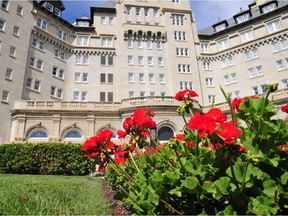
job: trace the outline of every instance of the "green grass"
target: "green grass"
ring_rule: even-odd
[[[32,175],[20,175],[0,174],[0,215],[79,215],[98,215],[109,214],[109,203],[101,196],[102,185],[100,179],[94,177],[82,176],[54,176]]]

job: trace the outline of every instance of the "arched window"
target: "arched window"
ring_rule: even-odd
[[[158,130],[158,137],[159,141],[168,141],[174,134],[173,130],[169,127],[168,126],[164,126],[159,129]]]
[[[27,140],[36,141],[36,140],[43,141],[48,141],[48,135],[47,131],[41,128],[36,128],[32,130],[31,130],[28,135],[27,138]]]
[[[63,138],[61,138],[65,141],[83,141],[83,136],[81,132],[79,130],[75,129],[70,129],[66,131],[65,131],[63,135]]]

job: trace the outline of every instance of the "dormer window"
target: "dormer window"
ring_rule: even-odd
[[[245,22],[245,21],[249,20],[250,16],[249,13],[244,13],[246,14],[243,14],[237,17],[236,20],[238,24],[241,23]]]
[[[263,7],[262,8],[262,12],[264,13],[268,13],[276,9],[276,3],[272,3],[267,5]]]
[[[220,24],[216,26],[215,27],[216,32],[218,32],[224,30],[226,27],[226,23],[221,23],[223,24]]]
[[[59,17],[61,17],[61,10],[57,8],[55,8],[54,14]]]
[[[48,2],[47,1],[46,8],[51,12],[53,12],[53,5]]]

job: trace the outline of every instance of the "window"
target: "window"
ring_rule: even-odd
[[[100,59],[102,67],[103,65],[107,65],[112,66],[113,64],[113,56],[101,56]]]
[[[84,64],[88,65],[89,63],[89,56],[87,55],[77,55],[76,58],[76,64]]]
[[[4,31],[5,27],[5,20],[0,19],[0,31]]]
[[[218,42],[218,46],[220,51],[225,49],[229,48],[228,41],[229,40],[225,39],[223,40],[222,40]]]
[[[275,21],[267,23],[267,28],[269,33],[270,33],[280,30],[281,28],[280,20],[275,20]]]
[[[260,85],[262,93],[266,93],[267,92],[266,87],[266,86],[267,85],[264,84]]]
[[[215,95],[208,95],[208,100],[209,104],[214,104],[216,101],[216,99]]]
[[[108,92],[108,102],[113,102],[113,92]]]
[[[81,73],[79,72],[75,72],[74,79],[75,82],[81,82]],[[54,69],[54,68],[53,67],[53,69]]]
[[[225,85],[226,85],[230,83],[229,75],[225,75],[224,77],[224,81]]]
[[[229,66],[234,65],[233,58],[234,57],[230,56],[226,58],[222,60],[221,59],[221,64],[222,68],[228,67]]]
[[[137,45],[138,49],[142,49],[143,47],[143,41],[142,40],[138,40],[137,43]]]
[[[172,22],[173,25],[182,26],[184,25],[184,15],[178,15],[174,14],[171,16]]]
[[[149,76],[149,83],[155,83],[154,76],[154,74],[150,73]]]
[[[128,73],[128,82],[134,82],[134,73]]]
[[[209,49],[208,44],[201,44],[201,52],[204,53],[209,53]]]
[[[237,82],[237,80],[236,73],[234,73],[230,74],[230,75],[232,83]]]
[[[165,82],[165,75],[163,74],[159,74],[159,79],[161,84],[164,84]]]
[[[57,93],[56,97],[61,98],[62,98],[63,94],[63,90],[59,88],[57,89]]]
[[[162,49],[162,42],[161,41],[157,41],[157,49]],[[152,49],[152,45],[151,43],[151,47]]]
[[[272,4],[267,5],[262,8],[262,12],[265,13],[271,12],[272,11],[276,9],[276,3],[272,3]]]
[[[129,98],[134,98],[135,96],[135,95],[134,91],[129,91]]]
[[[164,66],[164,62],[163,57],[158,57],[158,66]]]
[[[139,73],[139,81],[140,83],[144,83],[145,82],[145,78],[144,73]]]
[[[275,52],[279,51],[280,47],[279,49],[279,44],[278,43],[274,43],[270,45],[272,46],[272,51]]]
[[[39,80],[35,80],[34,85],[34,90],[39,91],[40,91],[40,87],[41,81]]]
[[[241,91],[238,90],[234,91],[235,98],[240,98],[240,92]]]
[[[280,70],[284,69],[284,67],[283,60],[281,59],[276,61],[277,69]]]
[[[15,25],[13,29],[13,35],[15,36],[19,36],[19,32],[20,28],[19,27]]]
[[[82,82],[84,83],[88,83],[88,73],[84,72],[82,74]]]
[[[67,35],[69,35],[65,32],[61,30],[59,30],[58,35],[59,38],[65,41],[67,41]]]
[[[216,32],[218,32],[224,30],[226,28],[226,24],[224,23],[221,24],[216,26],[215,27]]]
[[[7,68],[5,74],[5,79],[12,80],[12,76],[13,70],[11,68]]]
[[[189,56],[189,53],[188,48],[176,48],[176,55],[179,56]]]
[[[159,94],[163,97],[167,96],[166,95],[166,92],[162,92]]]
[[[29,66],[36,68],[40,70],[42,70],[43,64],[43,60],[35,58],[36,57],[29,57]]]
[[[106,17],[101,17],[101,24],[106,24]]]
[[[70,129],[66,131],[65,132],[62,139],[64,140],[62,141],[83,141],[83,136],[81,132],[79,130],[75,129]]]
[[[80,92],[78,91],[74,91],[73,97],[73,101],[80,101]]]
[[[254,69],[253,68],[249,68],[248,71],[249,76],[250,78],[255,77]]]
[[[210,62],[203,62],[203,66],[204,70],[211,70],[211,66]]]
[[[9,91],[3,90],[2,95],[1,101],[4,102],[6,102],[7,103],[9,99]]]
[[[213,79],[214,78],[206,78],[206,86],[214,86]]]
[[[172,0],[172,3],[179,3],[181,1],[179,0]]]
[[[242,23],[248,20],[249,20],[250,16],[249,13],[244,13],[246,14],[241,15],[236,18],[237,22],[238,23]]]
[[[54,9],[53,5],[48,2],[46,4],[46,8],[51,12],[53,12],[53,7]]]
[[[256,48],[251,51],[245,51],[244,56],[245,56],[245,60],[247,61],[252,59],[252,56],[254,58],[258,58],[259,57],[259,53],[257,48]]]
[[[16,47],[12,46],[10,46],[9,52],[9,56],[15,57],[16,53]]]
[[[78,36],[77,41],[77,45],[80,46],[88,46],[89,44],[89,37],[87,36]]]
[[[112,47],[113,46],[112,42],[112,38],[110,37],[111,38],[106,37],[108,38],[104,37],[106,38],[102,38],[102,47]]]
[[[110,25],[114,25],[114,17],[110,17],[108,18],[109,24]]]
[[[153,9],[154,17],[158,17],[158,9]]]
[[[133,41],[130,39],[128,39],[127,42],[127,47],[129,48],[133,48]]]
[[[288,40],[287,39],[285,40],[280,41],[280,42],[282,49],[287,49],[288,47]]]
[[[8,10],[9,1],[7,0],[2,0],[1,7],[3,9]]]
[[[61,10],[60,10],[57,8],[55,8],[54,14],[59,17],[61,16]]]
[[[145,91],[140,91],[140,97],[145,97]]]
[[[82,98],[81,96],[82,101],[87,101],[88,99],[88,92],[86,91],[82,91]]]
[[[105,102],[105,92],[100,92],[100,102]]]
[[[153,97],[155,96],[155,92],[153,90],[151,93],[150,91],[150,96]]]
[[[258,76],[263,74],[262,66],[260,65],[258,66],[256,66],[256,72]]]
[[[42,29],[47,30],[48,26],[48,24],[46,20],[39,18],[38,17],[36,23],[37,27],[38,27]]]
[[[251,59],[251,56],[250,51],[245,51],[244,56],[245,54],[245,60],[247,61]]]
[[[29,77],[26,79],[26,87],[28,88],[39,92],[40,90],[41,81],[39,80],[35,80],[33,83],[33,79]]]
[[[27,137],[27,140],[39,140],[44,141],[44,140],[48,141],[48,134],[45,130],[37,128],[35,129],[34,129],[30,132],[29,133]]]
[[[100,82],[103,83],[113,83],[113,74],[109,74],[101,73],[100,76]]]
[[[180,90],[188,89],[193,90],[193,82],[184,81],[180,81]]]
[[[101,73],[100,76],[100,81],[101,83],[105,83],[106,81],[106,75],[103,73]]]
[[[32,86],[32,78],[27,78],[26,81],[26,87],[31,88]]]
[[[253,58],[258,58],[259,57],[259,53],[257,48],[253,49],[252,52]]]
[[[288,88],[288,79],[284,79],[280,81],[282,81],[282,84],[283,88]]]
[[[144,11],[144,15],[147,17],[149,17],[149,8],[145,8]]]
[[[35,48],[37,48],[43,51],[45,48],[45,43],[35,38],[32,38],[32,40],[31,45]]]
[[[138,64],[140,65],[144,65],[144,57],[142,56],[138,56]]]
[[[23,12],[23,7],[19,5],[18,4],[16,13],[21,16],[22,16]]]
[[[76,82],[88,83],[88,73],[86,72],[81,73],[79,72],[75,72],[74,79],[75,83]]]
[[[61,79],[64,79],[64,70],[62,69],[57,68],[59,67],[53,66],[52,72],[52,76],[57,77]]]
[[[131,15],[131,7],[126,7],[126,13],[127,15]]]
[[[190,73],[191,71],[191,65],[189,64],[178,64],[178,72],[181,73]]]
[[[177,40],[182,41],[186,41],[187,35],[186,37],[186,32],[178,31],[174,31],[174,39]]]
[[[148,64],[149,66],[153,66],[153,57],[152,56],[148,56]]]
[[[131,65],[133,64],[133,56],[130,56],[129,54],[128,59],[128,64]]]
[[[254,95],[258,95],[259,94],[258,89],[258,88],[259,87],[256,86],[252,87],[253,96]]]
[[[64,52],[57,49],[55,49],[54,52],[54,57],[58,59],[65,60],[65,53]]]
[[[252,40],[253,39],[253,35],[251,30],[249,31],[247,31],[240,34],[242,42],[246,42]]]
[[[141,8],[136,8],[136,16],[141,16]]]

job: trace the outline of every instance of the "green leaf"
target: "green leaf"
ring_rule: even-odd
[[[168,192],[168,193],[172,195],[176,195],[177,197],[181,197],[182,195],[181,187],[177,187],[173,189]]]
[[[172,184],[176,182],[176,181],[180,179],[180,171],[179,169],[175,169],[175,170],[174,172],[168,171],[166,171],[163,175],[165,184]],[[176,171],[179,170],[179,172]]]
[[[279,178],[281,179],[281,183],[285,185],[287,184],[288,180],[288,173],[286,172]]]
[[[232,208],[234,207],[230,205],[228,206],[224,209],[224,210],[217,213],[217,215],[237,215],[237,212]]]
[[[267,196],[271,197],[274,197],[277,190],[278,190],[277,186],[273,180],[267,180],[263,182],[263,188],[264,186],[263,194],[264,192]]]
[[[188,189],[188,191],[194,193],[199,183],[199,182],[197,178],[192,176],[188,176],[185,180],[181,180],[181,187],[184,188]]]
[[[225,195],[229,194],[230,190],[229,191],[230,187],[230,181],[231,181],[229,177],[221,177],[220,179],[215,181],[214,183],[216,186],[220,191],[223,195]]]
[[[276,214],[279,209],[277,202],[273,201],[275,200],[270,198],[272,197],[263,196],[259,196],[255,198],[251,197],[248,206],[248,213],[252,214],[261,215],[265,215]]]
[[[213,182],[205,181],[202,187],[205,191],[206,190],[207,193],[209,193],[213,194],[217,192],[217,190]]]

